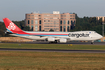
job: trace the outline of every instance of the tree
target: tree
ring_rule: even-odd
[[[84,30],[82,31],[88,30],[92,31],[93,30],[101,34],[102,34],[102,19],[97,20],[96,17],[87,17],[79,18],[77,15],[76,20],[76,24],[74,29],[70,30],[71,31],[79,31]]]
[[[49,32],[54,32],[54,30],[52,29],[50,29]]]
[[[29,26],[26,26],[22,29],[25,31],[31,31],[31,30]]]

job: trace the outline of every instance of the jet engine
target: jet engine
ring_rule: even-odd
[[[56,40],[54,39],[56,38],[51,37],[47,37],[49,38],[47,40],[51,42]]]
[[[67,39],[63,39],[63,38],[58,40],[62,43],[66,43],[67,41]]]

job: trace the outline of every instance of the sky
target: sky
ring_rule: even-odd
[[[3,17],[4,18],[6,17],[10,19],[10,20],[19,21],[20,21],[25,19],[25,14],[33,12],[46,13],[53,13],[53,11],[60,11],[60,13],[75,13],[80,17],[89,16],[87,17],[101,16],[105,16],[105,0],[0,0],[0,20],[1,22]]]

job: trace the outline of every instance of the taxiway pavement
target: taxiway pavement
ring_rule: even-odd
[[[105,53],[105,50],[69,50],[57,49],[20,49],[8,48],[0,48],[0,51],[27,51],[40,52],[61,52],[74,53]]]
[[[41,52],[62,52],[75,53],[105,53],[105,50],[65,50],[61,49],[63,50],[57,49],[21,49],[7,48],[0,48],[0,51],[28,51]],[[105,42],[96,42],[93,44],[92,44],[89,42],[68,42],[66,43],[56,43],[59,44],[75,44],[88,45],[105,45]],[[29,43],[25,43],[28,44],[50,44],[47,42],[27,42]],[[17,43],[20,44],[22,43]]]

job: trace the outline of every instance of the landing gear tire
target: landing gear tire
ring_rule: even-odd
[[[57,44],[57,41],[53,41],[55,42],[49,42],[49,44]]]
[[[54,43],[57,43],[57,40],[55,40]]]
[[[92,41],[91,44],[94,44]]]
[[[94,44],[94,41],[92,41],[91,44]]]

